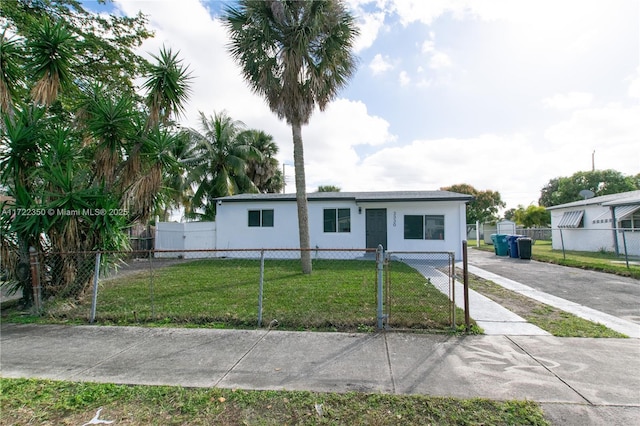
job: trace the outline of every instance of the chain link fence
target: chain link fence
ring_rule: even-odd
[[[571,251],[585,251],[607,253],[620,257],[620,262],[626,262],[628,267],[632,263],[638,264],[640,260],[640,229],[619,228],[599,229],[571,228],[554,228],[552,231],[552,246],[554,250]]]
[[[453,328],[456,323],[455,290],[455,259],[453,253],[445,252],[387,252],[385,265],[386,293],[386,308],[387,324],[393,329],[441,329],[443,323],[447,323]],[[457,315],[461,321],[463,315]]]
[[[215,250],[180,252],[160,251],[109,253],[53,253],[39,259],[37,269],[38,297],[46,302],[41,312],[55,319],[78,322],[96,322],[108,324],[174,324],[248,328],[277,326],[291,330],[317,330],[368,331],[383,328],[433,330],[450,330],[456,324],[453,288],[454,262],[453,253],[399,252],[382,254],[371,249],[341,250],[322,249],[312,250],[313,274],[302,274],[299,249],[273,249],[269,250]],[[46,295],[55,293],[67,296],[49,301]]]

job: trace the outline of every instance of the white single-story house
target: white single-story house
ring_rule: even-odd
[[[552,244],[553,249],[562,249],[563,245],[566,250],[591,251],[609,251],[624,254],[626,249],[626,253],[630,255],[640,255],[640,190],[621,193],[606,195],[546,208],[551,212]]]
[[[474,198],[469,195],[445,191],[395,191],[391,192],[320,192],[307,194],[309,214],[310,248],[335,249],[354,249],[375,248],[380,244],[388,251],[429,251],[454,252],[457,260],[462,258],[462,240],[466,240],[466,204]],[[237,249],[300,248],[299,241],[296,194],[241,194],[216,199],[216,246],[218,250]]]

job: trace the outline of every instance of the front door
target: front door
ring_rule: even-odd
[[[380,243],[386,251],[387,247],[387,210],[383,208],[381,209],[366,209],[366,248],[377,248]]]

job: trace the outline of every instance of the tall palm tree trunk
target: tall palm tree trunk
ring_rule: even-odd
[[[300,123],[294,123],[292,127],[294,150],[294,162],[296,190],[296,199],[297,203],[299,236],[300,241],[302,273],[311,275],[312,269],[310,246],[309,225],[304,163],[303,146]]]

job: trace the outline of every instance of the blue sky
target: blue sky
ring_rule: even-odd
[[[337,185],[344,191],[429,190],[465,182],[480,190],[499,191],[508,208],[537,203],[541,189],[550,179],[592,169],[592,157],[597,169],[614,169],[628,175],[640,173],[640,8],[638,0],[587,1],[439,0],[348,0],[348,6],[357,18],[361,33],[356,46],[360,64],[356,75],[324,113],[317,112],[303,131],[308,191],[314,191],[318,185]],[[227,36],[217,17],[225,2],[192,0],[115,0],[109,7],[114,13],[132,15],[140,10],[148,16],[156,37],[142,45],[143,54],[154,53],[164,44],[179,52],[194,74],[194,92],[182,122],[196,128],[199,110],[209,115],[224,110],[248,126],[272,133],[280,148],[279,160],[284,163],[288,178],[293,176],[291,130],[268,109],[263,100],[250,92],[226,50]],[[287,192],[294,192],[293,179],[287,178]],[[90,9],[99,10],[96,2],[84,1]]]

